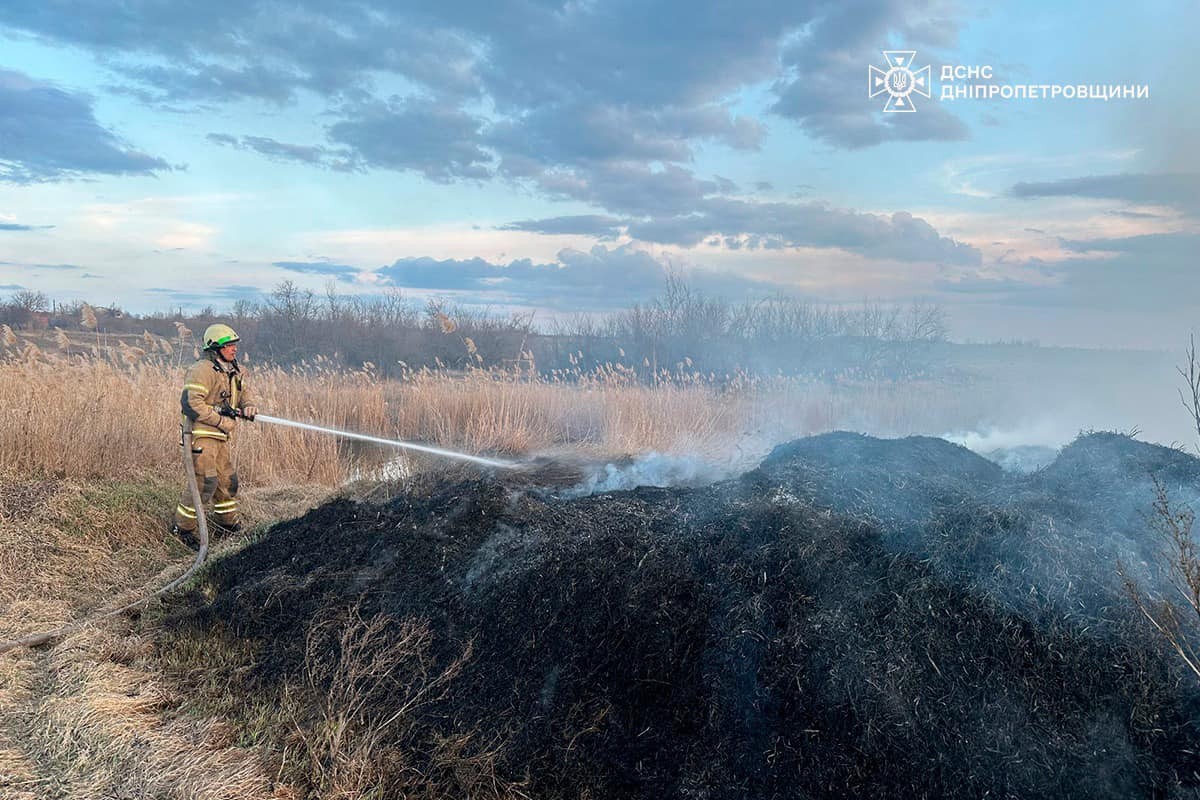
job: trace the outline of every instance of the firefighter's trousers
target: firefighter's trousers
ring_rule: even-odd
[[[219,526],[230,529],[239,525],[238,500],[238,477],[231,460],[229,442],[208,438],[193,439],[193,462],[197,484],[203,504],[212,504],[212,515],[209,520]],[[175,524],[182,530],[195,532],[198,527],[197,510],[191,505],[194,501],[189,486],[185,485],[174,515]]]

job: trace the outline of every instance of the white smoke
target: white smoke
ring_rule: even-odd
[[[586,477],[579,483],[562,493],[562,497],[573,498],[599,493],[632,489],[643,486],[659,487],[705,485],[732,476],[735,471],[732,464],[718,465],[691,455],[675,455],[651,452],[635,456],[626,462],[590,466]]]
[[[1072,427],[1062,421],[1047,417],[1043,417],[1012,427],[997,427],[989,426],[980,430],[958,431],[943,434],[941,438],[966,447],[975,452],[982,454],[992,451],[1022,447],[1041,447],[1058,449],[1073,440],[1079,431],[1078,427]]]
[[[989,426],[980,430],[958,431],[943,434],[941,438],[963,446],[1011,471],[1027,473],[1041,468],[1052,462],[1060,449],[1074,439],[1080,431],[1062,420],[1049,417],[1042,417],[1012,427]]]

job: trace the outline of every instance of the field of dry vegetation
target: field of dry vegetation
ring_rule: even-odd
[[[466,452],[524,456],[565,449],[600,459],[648,451],[693,454],[717,461],[760,455],[763,448],[786,439],[846,427],[887,435],[943,431],[947,425],[976,425],[980,411],[965,386],[919,381],[825,381],[740,375],[703,375],[688,368],[662,371],[651,384],[637,378],[630,365],[609,361],[593,369],[556,370],[547,375],[525,369],[405,370],[398,379],[380,378],[372,364],[347,372],[321,357],[289,369],[255,366],[250,352],[250,379],[260,410],[271,415],[388,438],[430,443]],[[147,334],[143,337],[68,338],[63,332],[30,339],[6,330],[0,356],[0,419],[0,473],[80,478],[105,478],[173,474],[178,471],[178,401],[183,375],[193,356],[191,341],[172,342]],[[285,486],[299,483],[337,486],[395,456],[393,451],[349,447],[326,435],[264,425],[241,425],[237,450],[240,472],[248,485]]]
[[[132,598],[164,581],[186,562],[188,553],[164,532],[181,477],[177,406],[184,370],[193,357],[191,339],[44,334],[31,339],[4,328],[0,345],[0,597],[0,640],[47,629]],[[816,381],[699,375],[685,368],[663,372],[648,384],[619,362],[543,375],[529,369],[415,370],[385,380],[370,366],[346,372],[321,359],[288,369],[257,365],[250,350],[248,361],[259,408],[272,415],[375,435],[518,459],[557,452],[602,460],[649,451],[693,455],[724,465],[752,464],[779,440],[845,427],[886,435],[943,431],[948,423],[967,427],[979,421],[968,388],[910,382]],[[176,692],[151,658],[150,635],[123,617],[48,648],[0,655],[0,796],[8,798],[79,797],[288,797],[288,789],[263,773],[250,742],[234,737],[218,716],[179,716]],[[386,448],[351,446],[333,437],[265,424],[242,424],[235,446],[253,536],[271,521],[301,514],[354,479],[368,478],[400,452]],[[405,473],[442,468],[442,463],[405,457]]]

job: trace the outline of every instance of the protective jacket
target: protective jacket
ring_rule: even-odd
[[[220,415],[217,409],[226,404],[238,409],[253,405],[245,386],[242,370],[236,362],[224,362],[214,352],[210,357],[201,359],[194,364],[187,374],[181,397],[181,408],[185,423],[191,420],[194,440],[211,439],[227,441],[238,420]]]
[[[193,465],[203,504],[212,504],[215,521],[224,529],[236,529],[239,521],[238,478],[232,459],[228,439],[237,423],[236,419],[220,415],[217,409],[226,404],[238,409],[253,405],[244,383],[243,374],[236,362],[224,362],[214,352],[210,357],[197,361],[188,372],[181,396],[181,403],[184,426],[191,422]],[[174,523],[179,530],[194,532],[199,524],[189,485],[184,486],[174,516]]]

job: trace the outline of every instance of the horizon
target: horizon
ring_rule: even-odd
[[[140,320],[228,322],[237,315],[233,304],[212,309],[196,307],[154,308],[139,312],[115,302],[106,304],[79,297],[66,301],[42,292],[51,307],[43,312],[51,323],[55,315],[78,314],[85,304],[95,311],[115,312]],[[989,339],[957,338],[949,332],[938,343],[958,347],[1001,347],[1112,353],[1148,353],[1186,358],[1186,343],[1168,343],[1161,346],[1140,346],[1124,343],[1108,346],[1083,343],[1064,343],[1044,342],[1032,337],[1013,337]],[[540,336],[573,335],[569,333],[559,334],[544,325],[557,326],[578,317],[578,311],[569,317],[539,316],[535,313],[528,313],[530,330]],[[519,308],[508,311],[488,305],[446,305],[449,311],[463,310],[486,315],[495,320],[509,320],[531,310]],[[876,305],[889,309],[902,309],[909,307],[902,303],[878,304],[868,300],[855,303],[828,304],[812,301],[817,307],[856,309]],[[420,300],[415,296],[402,295],[401,299],[420,315],[426,313],[426,302],[448,300],[453,304],[453,299],[437,294]],[[256,299],[248,300],[252,305],[249,310],[256,313],[262,302],[271,296],[273,288],[267,288]],[[324,302],[324,293],[316,287],[296,286],[299,291],[311,293],[318,303]],[[337,295],[340,301],[352,296],[369,302],[382,299],[382,295]],[[596,312],[603,318],[628,310],[631,306]],[[655,302],[659,296],[646,296],[635,301],[644,307]],[[707,299],[731,302],[726,297],[705,295]],[[39,291],[21,287],[20,291]]]

